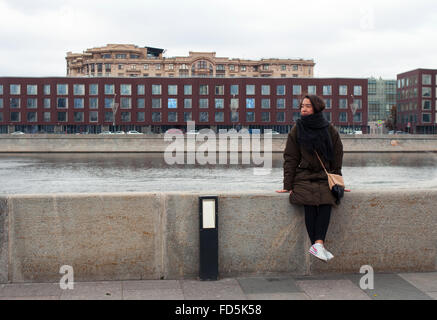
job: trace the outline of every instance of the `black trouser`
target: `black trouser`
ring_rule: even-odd
[[[312,244],[314,244],[316,240],[321,240],[325,241],[325,239],[329,224],[331,212],[331,205],[324,205],[314,206],[304,205],[305,213],[305,222],[308,234],[310,238]]]

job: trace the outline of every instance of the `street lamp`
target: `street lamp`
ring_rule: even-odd
[[[115,126],[115,121],[116,113],[118,109],[119,105],[119,103],[115,103],[116,94],[115,93],[114,98],[111,108],[113,113],[113,123],[114,131],[116,131]]]

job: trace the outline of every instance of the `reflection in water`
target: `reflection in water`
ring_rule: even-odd
[[[105,192],[151,192],[174,191],[238,191],[263,190],[270,192],[282,188],[283,171],[282,166],[282,153],[274,154],[272,163],[273,167],[269,175],[254,175],[254,165],[240,164],[211,165],[185,164],[167,165],[162,154],[129,154],[103,153],[101,154],[4,154],[0,155],[0,177],[3,183],[0,184],[0,194],[62,193]],[[409,188],[413,185],[417,188],[437,188],[437,154],[429,153],[408,153],[404,154],[386,153],[345,153],[343,165],[343,173],[348,187],[352,189],[389,188]]]

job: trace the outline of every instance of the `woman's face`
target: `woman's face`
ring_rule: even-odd
[[[306,116],[314,114],[314,110],[310,100],[307,98],[305,98],[302,102],[300,110],[301,114],[301,116]]]

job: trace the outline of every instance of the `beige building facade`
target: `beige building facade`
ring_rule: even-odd
[[[299,78],[313,78],[315,62],[311,60],[297,59],[278,59],[274,58],[255,60],[251,60],[222,57],[216,57],[216,52],[189,52],[189,56],[179,57],[163,57],[164,49],[148,47],[140,47],[130,44],[109,44],[104,47],[99,47],[88,49],[82,53],[76,53],[68,52],[66,57],[67,67],[67,76],[76,77],[193,77],[263,77],[286,78],[292,77]]]

